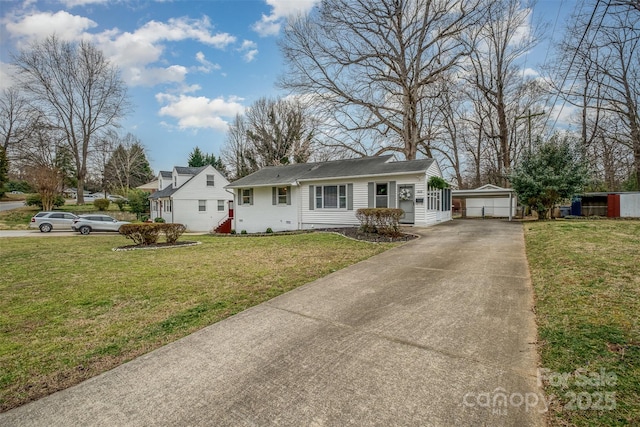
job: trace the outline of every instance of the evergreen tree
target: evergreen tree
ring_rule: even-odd
[[[190,153],[188,161],[188,166],[191,167],[201,167],[207,165],[205,156],[198,146],[197,145],[191,153]]]
[[[587,167],[579,151],[575,149],[567,137],[561,137],[554,135],[549,141],[539,145],[536,150],[526,155],[516,167],[509,179],[521,202],[537,212],[540,219],[547,218],[549,211],[560,201],[571,197],[580,191],[586,183],[587,175]]]

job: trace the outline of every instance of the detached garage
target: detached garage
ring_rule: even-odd
[[[516,212],[517,200],[515,190],[499,187],[491,184],[487,184],[476,189],[464,190],[452,190],[452,197],[454,201],[454,205],[459,208],[463,218],[468,217],[499,217],[512,219]]]

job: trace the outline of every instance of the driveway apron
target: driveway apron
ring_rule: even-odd
[[[494,220],[460,220],[418,230],[421,238],[344,269],[211,326],[78,385],[0,415],[0,425],[14,426],[141,425],[240,426],[286,425],[295,426],[395,425],[420,426],[533,426],[544,425],[544,398],[537,384],[536,332],[533,311],[533,296],[526,258],[521,224]]]

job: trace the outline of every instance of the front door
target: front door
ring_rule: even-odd
[[[398,185],[398,207],[404,211],[403,215],[400,219],[400,223],[407,224],[414,224],[415,218],[415,190],[414,185]]]

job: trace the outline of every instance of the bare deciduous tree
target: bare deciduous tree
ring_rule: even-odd
[[[625,156],[624,149],[634,157],[633,168],[636,184],[640,186],[640,28],[637,24],[639,15],[637,11],[619,2],[592,2],[591,9],[574,16],[559,50],[556,87],[566,101],[582,109],[582,138],[585,151],[595,153],[617,152],[616,156]],[[613,164],[597,153],[591,160],[597,169],[605,169],[605,179],[611,183],[612,171],[606,171]],[[623,151],[606,146],[612,143],[620,144]],[[601,147],[592,147],[599,143]]]
[[[312,145],[315,134],[314,121],[309,118],[304,109],[298,102],[290,100],[260,98],[250,107],[244,117],[238,116],[230,127],[223,153],[224,161],[231,169],[237,179],[261,168],[267,166],[307,162],[312,154]]]
[[[427,88],[437,82],[440,75],[458,67],[461,59],[469,54],[472,47],[465,38],[466,32],[480,21],[485,10],[485,0],[452,1],[430,0],[326,0],[321,3],[319,10],[290,22],[281,43],[287,71],[279,85],[298,94],[314,96],[314,102],[322,106],[321,114],[324,121],[331,119],[332,133],[328,144],[356,154],[378,154],[391,151],[400,153],[407,159],[414,159],[419,151],[430,154],[430,129],[424,127],[425,117],[429,112],[426,101],[432,94]],[[343,133],[334,135],[338,127]]]
[[[61,130],[74,157],[76,174],[78,182],[78,203],[83,203],[83,187],[87,174],[87,160],[92,144],[96,143],[98,134],[114,127],[128,108],[126,88],[120,77],[118,69],[109,63],[101,52],[93,44],[83,41],[77,44],[62,41],[55,36],[51,36],[43,40],[34,43],[14,57],[14,65],[18,71],[18,79],[22,88],[32,103],[42,110],[49,124]]]
[[[37,110],[32,107],[17,87],[12,87],[4,89],[0,95],[0,136],[3,148],[13,157],[15,151],[23,142],[29,138],[35,126],[37,126],[40,116]]]

